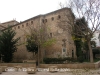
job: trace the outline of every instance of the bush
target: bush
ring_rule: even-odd
[[[70,62],[71,61],[72,62],[77,61],[73,58],[66,57],[68,58],[44,58],[43,61],[47,64],[60,64],[65,62],[63,61],[67,61],[66,60]]]
[[[78,59],[78,60],[81,64],[84,60],[83,56],[79,56]]]

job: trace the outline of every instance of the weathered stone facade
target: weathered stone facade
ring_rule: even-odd
[[[21,45],[18,46],[18,49],[16,53],[15,51],[14,57],[14,61],[18,61],[16,62],[28,59],[33,59],[33,55],[32,53],[27,51],[25,45],[26,44],[23,44],[26,40],[26,37],[25,37],[28,32],[29,32],[29,28],[31,27],[31,28],[33,27],[35,29],[40,29],[42,26],[42,28],[44,27],[46,28],[46,32],[50,38],[54,38],[56,39],[56,43],[49,47],[40,49],[40,56],[39,56],[40,58],[49,57],[76,57],[76,53],[75,55],[76,52],[74,42],[71,35],[70,31],[72,30],[71,25],[67,23],[68,18],[70,18],[70,21],[69,22],[73,24],[74,18],[71,16],[69,16],[73,14],[72,13],[70,9],[68,8],[62,8],[64,9],[60,9],[56,11],[43,15],[39,15],[24,21],[16,24],[12,26],[12,30],[13,29],[16,31],[17,35],[16,34],[15,38],[20,37],[21,37],[19,41],[19,45],[20,43]]]
[[[15,20],[12,20],[7,22],[1,23],[0,24],[0,30],[2,30],[8,27],[8,26],[12,26],[17,24],[20,23]]]

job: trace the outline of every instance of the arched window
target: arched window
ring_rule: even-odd
[[[74,57],[74,51],[72,49],[72,57]]]
[[[52,38],[52,33],[50,33],[50,37]]]
[[[42,19],[43,24],[44,23],[44,19]]]
[[[26,23],[26,26],[28,26],[28,23]]]
[[[22,25],[22,27],[23,29],[24,25]]]
[[[18,26],[18,29],[20,29],[20,26]]]
[[[59,20],[61,17],[59,14],[57,18]]]
[[[45,22],[47,22],[47,19],[45,19]]]
[[[33,24],[33,21],[31,21],[31,24]]]
[[[54,17],[52,17],[51,19],[53,22],[54,18]]]

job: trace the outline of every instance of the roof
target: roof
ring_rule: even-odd
[[[55,13],[65,10],[70,10],[70,8],[65,8],[67,7],[63,8],[50,12],[46,14],[44,14],[44,16]]]
[[[42,15],[38,15],[34,17],[28,19],[22,22],[16,24],[11,27],[13,27],[23,23],[31,20],[42,16],[47,16],[47,15],[55,13],[61,11],[66,10],[70,10],[70,8],[61,8],[63,9],[59,9],[49,13]],[[9,21],[1,24],[3,24],[8,23],[16,20],[11,20],[13,21]],[[7,28],[3,29],[6,30],[6,29]]]
[[[6,22],[1,23],[1,24],[5,24],[13,22],[15,22],[19,23],[19,22],[15,20],[11,20]]]

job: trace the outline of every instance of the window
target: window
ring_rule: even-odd
[[[51,19],[53,22],[54,18],[54,17],[52,17]]]
[[[31,24],[33,24],[33,21],[31,21]]]
[[[23,29],[24,25],[22,25],[22,27]]]
[[[63,48],[63,52],[66,52],[66,48]]]
[[[18,28],[19,30],[20,26],[18,26]]]
[[[43,24],[44,23],[44,19],[42,19]]]
[[[60,17],[62,16],[58,15],[58,19],[62,18]]]
[[[26,23],[26,26],[28,26],[28,23]]]
[[[74,57],[74,51],[72,49],[72,57]]]
[[[47,22],[47,19],[45,19],[45,22]]]
[[[47,19],[42,19],[42,22],[45,23],[47,22]]]
[[[52,33],[50,33],[50,37],[52,37]]]

